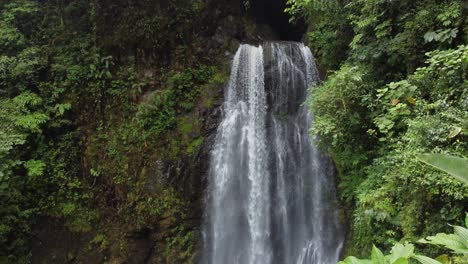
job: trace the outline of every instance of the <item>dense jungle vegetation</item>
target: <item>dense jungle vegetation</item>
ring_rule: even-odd
[[[320,135],[320,144],[334,159],[339,170],[339,189],[350,222],[346,253],[362,257],[370,255],[373,244],[388,251],[396,242],[415,241],[438,232],[451,232],[449,224],[464,226],[464,216],[468,209],[468,186],[418,161],[415,157],[421,153],[442,153],[467,158],[468,154],[468,6],[466,1],[436,1],[432,0],[414,1],[401,0],[397,1],[376,0],[336,1],[290,0],[288,10],[293,19],[306,18],[311,26],[305,39],[314,52],[319,65],[323,66],[330,71],[323,83],[313,88],[310,103],[315,118],[314,135]],[[418,245],[419,250],[432,257],[448,252],[441,248]],[[380,251],[374,250],[372,263],[383,263],[374,258]]]
[[[216,125],[209,115],[216,106],[227,78],[225,52],[237,48],[238,43],[229,39],[255,31],[255,25],[231,10],[229,3],[248,9],[250,1],[169,0],[165,1],[83,0],[0,0],[0,263],[31,263],[33,238],[40,236],[42,226],[57,222],[76,237],[78,250],[67,252],[64,257],[70,261],[89,254],[103,256],[98,260],[125,264],[125,257],[134,251],[132,239],[141,237],[157,242],[159,263],[193,263],[196,249],[198,216],[193,216],[201,190],[199,181],[187,176],[199,173],[203,158],[201,150]],[[315,119],[314,135],[320,135],[319,145],[335,160],[339,173],[339,191],[344,209],[343,218],[349,222],[346,254],[365,258],[373,252],[376,259],[392,248],[411,250],[409,243],[437,233],[454,233],[451,225],[463,226],[468,206],[468,186],[417,160],[416,155],[423,153],[441,153],[468,158],[468,5],[464,0],[329,0],[289,0],[288,12],[292,22],[305,20],[310,25],[304,40],[312,49],[320,67],[329,70],[324,82],[312,88],[310,103]],[[453,257],[456,253],[427,244],[416,244],[419,253],[434,257],[443,254]]]

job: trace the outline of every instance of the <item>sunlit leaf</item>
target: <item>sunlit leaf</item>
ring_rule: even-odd
[[[460,134],[462,130],[462,128],[458,127],[453,127],[450,132],[449,136],[447,137],[452,138],[453,138]]]
[[[460,226],[453,226],[454,228],[455,234],[459,236],[461,239],[466,248],[468,249],[468,229]]]
[[[444,264],[449,264],[451,263],[450,258],[448,255],[444,254],[445,255],[441,255],[436,258],[436,260]]]
[[[389,260],[391,263],[395,263],[398,259],[402,258],[407,259],[414,254],[414,245],[409,243],[405,243],[404,245],[400,243],[398,243],[393,246],[391,251],[391,255],[389,255]]]
[[[409,262],[410,261],[406,258],[400,258],[394,261],[390,263],[392,264],[408,264]]]
[[[385,258],[382,252],[374,245],[372,249],[371,255],[372,263],[375,264],[385,264]]]
[[[339,264],[372,264],[372,261],[367,259],[359,259],[355,257],[351,256],[349,257],[348,257],[343,261],[339,262]]]
[[[448,173],[460,181],[465,182],[463,183],[468,184],[468,160],[462,158],[441,154],[423,154],[416,157],[423,162],[440,170],[444,171]]]
[[[412,257],[421,263],[424,264],[440,264],[442,263],[436,260],[425,256],[417,255],[415,255]]]
[[[458,252],[465,250],[466,248],[463,242],[462,238],[455,234],[449,234],[439,233],[434,236],[430,236],[425,239],[422,239],[418,241],[420,243],[437,245],[441,245]]]
[[[409,103],[413,105],[417,104],[416,103],[416,99],[414,97],[410,97],[407,99],[408,103]]]

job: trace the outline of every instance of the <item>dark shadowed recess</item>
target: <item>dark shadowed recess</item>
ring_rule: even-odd
[[[300,41],[303,35],[306,31],[307,27],[305,23],[301,21],[293,24],[289,23],[289,19],[288,15],[283,12],[286,6],[286,0],[250,0],[250,10],[254,18],[259,22],[265,23],[272,27],[278,34],[281,40],[292,41]]]

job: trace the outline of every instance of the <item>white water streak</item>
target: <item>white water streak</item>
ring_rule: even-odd
[[[283,42],[279,43],[268,43],[263,46],[241,45],[234,58],[229,84],[225,92],[224,117],[218,129],[216,142],[211,154],[206,221],[203,231],[204,237],[203,263],[226,264],[294,263],[298,264],[321,263],[337,263],[342,245],[342,233],[335,209],[334,174],[331,164],[314,146],[308,131],[313,119],[304,103],[308,87],[319,80],[313,57],[309,49],[300,43]]]

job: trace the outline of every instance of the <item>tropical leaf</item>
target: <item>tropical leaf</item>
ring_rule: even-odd
[[[374,245],[372,249],[371,255],[371,259],[373,264],[385,264],[385,258],[383,253]]]
[[[353,256],[349,256],[351,257],[347,257],[344,261],[340,261],[338,264],[372,264],[372,261],[367,259],[359,259]]]
[[[407,100],[410,104],[415,105],[417,101],[416,100],[414,97],[411,96],[407,98]]]
[[[416,259],[418,261],[423,264],[440,264],[442,263],[436,260],[425,256],[419,255],[413,255],[412,258]]]
[[[468,184],[468,160],[462,158],[441,154],[423,154],[416,157],[423,162],[440,170],[444,171],[448,173],[463,183]]]
[[[450,264],[451,262],[450,257],[448,255],[444,254],[445,255],[441,255],[436,258],[436,260],[444,264]]]
[[[425,239],[422,239],[418,241],[420,243],[437,245],[441,245],[458,252],[461,251],[466,250],[466,248],[463,242],[462,238],[455,234],[449,234],[439,233],[435,236],[430,236]]]
[[[392,99],[391,104],[393,106],[395,106],[399,104],[400,102],[400,100],[398,99]]]
[[[392,264],[408,264],[409,262],[410,261],[406,258],[400,258],[394,261],[390,263]]]
[[[455,234],[458,235],[467,249],[468,249],[468,229],[460,226],[453,226],[454,228]]]
[[[462,130],[462,128],[458,127],[453,127],[450,132],[448,137],[451,138],[453,138],[460,134]]]
[[[388,257],[389,262],[392,263],[405,263],[400,261],[400,259],[404,259],[406,260],[412,256],[414,252],[414,245],[409,243],[405,243],[404,245],[400,243],[398,243],[393,246],[391,250],[391,254]]]

